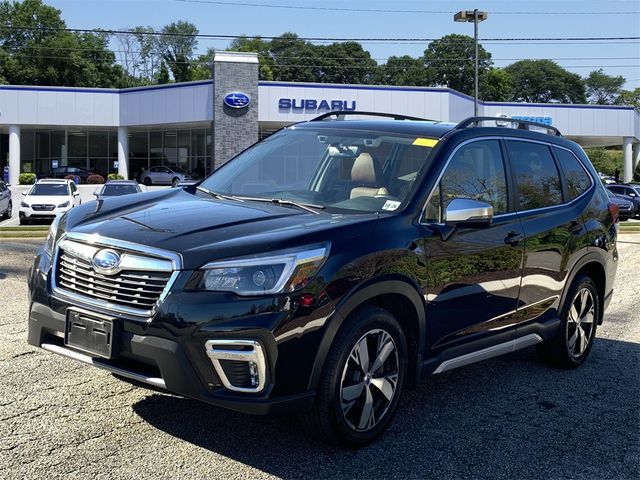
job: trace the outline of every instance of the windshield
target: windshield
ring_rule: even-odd
[[[69,190],[67,184],[59,184],[42,183],[34,185],[28,195],[43,196],[69,196]]]
[[[139,191],[135,185],[127,185],[129,184],[119,185],[115,184],[111,185],[108,184],[103,187],[101,194],[103,196],[120,196],[124,195],[137,193]]]
[[[377,131],[365,131],[346,129],[306,128],[300,129],[290,128],[274,134],[241,154],[205,180],[200,186],[208,191],[227,195],[247,197],[274,198],[324,207],[331,211],[388,212],[399,210],[409,197],[414,185],[427,168],[427,158],[437,140]]]

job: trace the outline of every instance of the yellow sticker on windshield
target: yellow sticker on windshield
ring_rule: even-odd
[[[427,147],[431,147],[435,146],[438,142],[438,140],[436,139],[424,138],[416,138],[414,142],[413,141],[413,145]]]

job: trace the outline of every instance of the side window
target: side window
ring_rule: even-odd
[[[590,188],[591,184],[591,180],[585,169],[575,155],[566,150],[558,148],[555,148],[555,153],[563,170],[565,178],[569,200],[573,200]]]
[[[494,210],[494,215],[505,214],[508,210],[507,185],[503,158],[498,140],[482,140],[466,144],[458,150],[451,159],[440,181],[426,207],[424,222],[441,222],[446,220],[446,208],[453,199],[460,198],[472,199],[486,202],[492,205]]]
[[[510,140],[506,142],[512,167],[515,174],[519,200],[519,210],[527,210],[557,205],[563,203],[561,185],[559,173],[550,151],[546,145],[528,142]]]

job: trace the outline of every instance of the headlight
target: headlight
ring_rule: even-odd
[[[20,205],[21,207],[30,208],[29,204],[25,203],[27,202],[22,201]]]
[[[63,215],[56,215],[54,219],[51,224],[47,237],[45,245],[46,245],[46,250],[50,257],[53,255],[53,251],[58,235],[60,229],[59,226],[62,216]]]
[[[260,256],[246,257],[230,260],[212,262],[203,267],[203,273],[198,285],[198,290],[232,292],[242,295],[260,295],[289,292],[304,288],[319,271],[329,254],[329,244],[303,249],[284,251]]]
[[[64,208],[69,206],[70,204],[70,202],[68,201],[58,205],[58,208]]]

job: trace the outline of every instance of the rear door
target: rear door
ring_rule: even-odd
[[[424,242],[428,274],[425,294],[432,349],[450,348],[461,343],[500,335],[500,342],[513,338],[512,314],[516,311],[524,253],[523,232],[519,220],[510,205],[510,191],[507,180],[509,176],[503,157],[501,142],[498,138],[483,139],[479,138],[463,143],[454,150],[439,182],[427,203],[423,220],[427,227]],[[447,205],[455,198],[468,198],[490,203],[495,211],[492,225],[478,228],[458,227],[447,238],[444,214]]]
[[[521,324],[532,321],[543,322],[554,319],[558,315],[559,301],[569,273],[576,260],[575,252],[587,247],[588,241],[582,215],[588,201],[583,194],[592,184],[592,180],[573,153],[566,149],[527,139],[507,139],[505,142],[511,168],[516,194],[516,208],[524,230],[526,252],[516,321]]]

